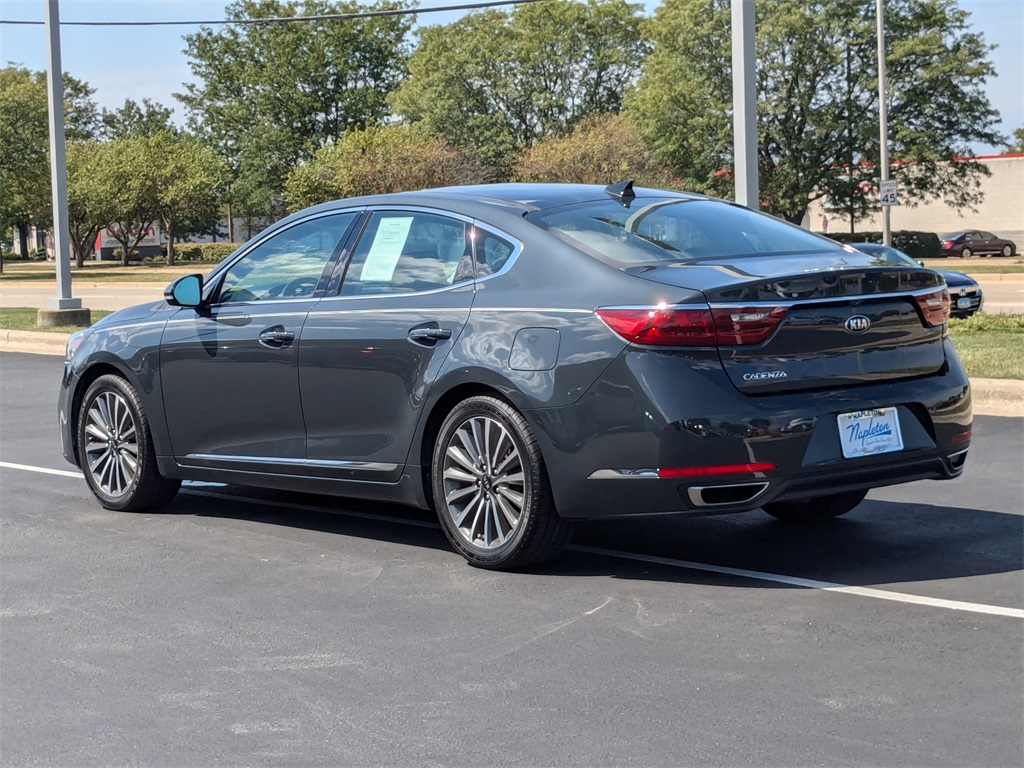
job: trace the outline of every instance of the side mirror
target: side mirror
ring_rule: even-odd
[[[174,306],[198,308],[202,303],[202,294],[203,280],[201,274],[191,274],[179,278],[170,284],[164,291],[164,297],[168,304]]]
[[[918,265],[922,267],[925,267],[925,264],[923,260],[917,260]]]

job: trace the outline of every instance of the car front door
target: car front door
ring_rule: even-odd
[[[300,387],[307,433],[307,461],[322,474],[345,479],[393,482],[399,479],[407,460],[411,440],[431,386],[467,320],[474,294],[470,222],[449,215],[418,210],[375,210],[367,218],[346,269],[338,296],[326,297],[309,311],[300,356]]]
[[[308,312],[324,291],[336,257],[359,212],[345,212],[314,217],[295,224],[262,240],[219,274],[205,292],[206,303],[198,309],[183,308],[167,323],[161,345],[161,370],[166,418],[174,455],[179,464],[230,469],[268,469],[274,464],[281,472],[301,464],[305,449],[305,431],[299,395],[297,364],[303,324]]]

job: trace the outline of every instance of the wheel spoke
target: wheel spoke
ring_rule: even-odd
[[[472,433],[466,429],[466,425],[462,425],[456,433],[460,441],[463,445],[467,453],[476,467],[482,464],[481,458],[475,442],[474,441]]]
[[[518,524],[521,512],[521,509],[513,509],[505,498],[500,494],[495,494],[495,500],[502,514],[508,523],[510,530],[515,528]]]
[[[447,454],[474,476],[478,476],[481,474],[473,460],[462,450],[455,446],[449,446],[447,450]]]
[[[475,485],[467,485],[460,488],[455,489],[446,494],[445,500],[449,505],[466,496],[475,492],[478,490]]]
[[[129,492],[138,474],[140,466],[140,453],[137,428],[132,410],[127,401],[116,391],[108,390],[99,393],[92,402],[86,414],[86,422],[83,431],[84,450],[88,471],[96,487],[109,496],[120,497]]]
[[[524,498],[523,494],[512,490],[504,486],[496,487],[496,492],[512,503],[517,509],[522,510]]]

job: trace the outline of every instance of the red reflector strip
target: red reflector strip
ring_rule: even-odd
[[[965,432],[955,436],[950,440],[950,444],[955,444],[966,441],[971,439],[972,435],[972,429]]]
[[[664,479],[686,477],[697,477],[717,475],[749,473],[776,470],[776,465],[769,463],[751,463],[747,464],[725,465],[694,467],[662,468],[658,470],[658,477]]]

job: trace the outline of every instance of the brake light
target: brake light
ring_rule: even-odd
[[[951,240],[944,240],[946,241],[942,241],[941,247],[945,249],[950,249],[953,245],[953,241]]]
[[[625,340],[636,344],[662,346],[714,346],[716,342],[713,319],[709,309],[693,309],[660,306],[643,308],[598,308],[595,312],[608,327]]]
[[[724,308],[690,308],[659,305],[655,307],[631,308],[599,308],[594,311],[607,326],[626,341],[641,345],[670,346],[734,346],[760,344],[772,334],[787,311],[786,307],[759,306]]]
[[[950,297],[947,288],[914,297],[923,321],[926,327],[932,327],[939,326],[947,322],[950,314]]]

